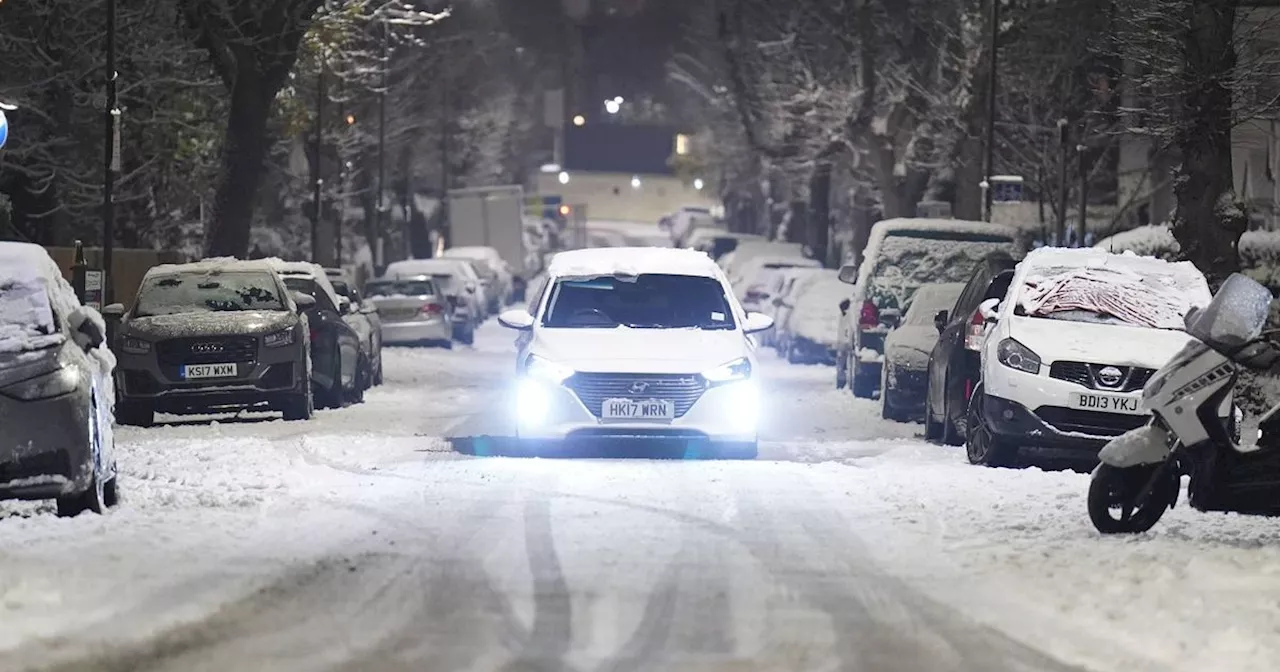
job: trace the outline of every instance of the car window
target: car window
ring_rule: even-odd
[[[956,301],[963,287],[957,283],[953,285],[926,286],[916,293],[911,306],[904,317],[904,324],[914,326],[932,326],[934,317],[940,310],[950,310],[956,305]]]
[[[562,279],[556,282],[542,326],[552,328],[609,328],[623,325],[634,328],[678,328],[733,329],[735,325],[730,304],[719,281],[714,278],[693,276],[658,274],[642,274],[634,278],[622,279],[609,277],[581,280]]]
[[[214,271],[170,274],[146,279],[139,291],[133,315],[137,317],[205,312],[244,311],[279,311],[288,310],[272,273],[257,271]]]
[[[286,287],[292,291],[300,292],[308,295],[316,300],[316,309],[338,312],[337,307],[332,301],[326,292],[321,291],[315,279],[307,276],[297,276],[290,275],[282,277]]]
[[[9,353],[42,348],[57,344],[61,330],[48,293],[42,283],[17,280],[0,285],[0,353]]]

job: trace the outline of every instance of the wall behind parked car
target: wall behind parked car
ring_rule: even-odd
[[[143,278],[147,271],[157,265],[167,263],[182,263],[188,261],[183,255],[172,251],[159,251],[147,249],[122,249],[118,248],[113,251],[113,282],[116,301],[130,307]],[[57,264],[68,281],[72,281],[72,266],[74,262],[74,247],[46,247],[47,250]],[[100,248],[84,248],[86,263],[91,268],[100,268],[102,264]]]

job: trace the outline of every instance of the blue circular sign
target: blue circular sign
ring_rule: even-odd
[[[0,148],[3,148],[6,143],[8,134],[8,122],[3,109],[0,109]]]

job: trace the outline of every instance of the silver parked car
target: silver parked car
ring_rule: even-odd
[[[385,278],[372,281],[366,285],[367,301],[377,307],[377,312],[381,319],[381,342],[385,344],[435,344],[451,349],[454,332],[453,312],[449,299],[443,292],[439,284],[429,275],[401,278]]]
[[[87,510],[100,513],[117,502],[117,482],[111,412],[114,401],[112,382],[113,359],[103,346],[105,327],[101,316],[80,302],[47,252],[39,246],[23,243],[0,242],[0,429],[0,499],[56,499],[58,516],[73,516]]]

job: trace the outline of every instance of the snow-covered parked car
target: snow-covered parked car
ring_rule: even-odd
[[[971,463],[1005,467],[1015,463],[1022,448],[1033,448],[1045,457],[1091,460],[1109,439],[1146,424],[1149,417],[1141,392],[1149,378],[1191,340],[1185,332],[1185,314],[1193,307],[1204,307],[1212,299],[1204,276],[1189,262],[1173,263],[1154,258],[1115,254],[1095,249],[1041,248],[1030,253],[1019,265],[1004,300],[989,299],[981,308],[990,326],[982,346],[982,376],[969,405],[967,452]]]
[[[791,364],[834,364],[839,334],[840,304],[849,297],[850,287],[840,281],[836,271],[823,269],[813,276],[796,283],[794,290],[781,307],[785,312],[785,323],[775,327],[775,340],[779,354],[784,355]]]
[[[837,388],[849,384],[854,396],[871,399],[877,391],[881,380],[884,339],[890,331],[888,324],[901,318],[910,305],[913,294],[922,283],[965,282],[976,264],[988,254],[1003,251],[1020,257],[1025,248],[1025,240],[1014,227],[999,224],[942,219],[906,218],[881,221],[874,225],[860,265],[847,265],[840,269],[841,280],[854,285],[851,307],[842,320],[836,379]]]
[[[695,453],[704,446],[720,456],[751,458],[756,454],[759,395],[754,347],[748,335],[771,328],[772,320],[763,314],[743,312],[720,269],[703,253],[685,249],[619,248],[565,251],[552,258],[545,295],[531,302],[533,312],[509,310],[498,318],[504,326],[522,331],[516,363],[519,376],[516,398],[517,435],[521,440],[537,442],[577,439],[661,439],[685,441]]]
[[[377,307],[381,318],[382,340],[386,344],[407,345],[438,345],[452,349],[454,333],[453,319],[449,298],[438,283],[429,275],[390,278],[382,278],[371,281],[366,285],[368,300]]]
[[[786,316],[794,305],[794,295],[803,285],[824,274],[836,275],[836,271],[815,267],[797,267],[785,269],[772,276],[768,291],[771,298],[762,304],[759,311],[774,319],[775,328],[765,332],[759,338],[761,345],[778,348],[778,339],[785,321]],[[785,349],[779,348],[779,352],[785,354]]]
[[[475,329],[482,324],[486,316],[486,300],[480,280],[471,264],[465,259],[437,259],[400,260],[389,265],[380,280],[390,280],[411,279],[426,276],[431,277],[438,290],[443,290],[450,304],[453,339],[468,345],[474,342]]]
[[[940,283],[924,285],[917,290],[905,315],[884,340],[884,361],[882,369],[881,396],[882,417],[903,422],[922,419],[925,407],[930,355],[939,337],[935,319],[939,312],[953,308],[966,283]]]
[[[289,291],[268,260],[213,259],[189,264],[160,265],[149,269],[127,314],[121,303],[107,306],[103,313],[121,320],[114,350],[118,355],[116,419],[123,425],[151,426],[156,412],[183,414],[237,411],[258,406],[282,412],[286,420],[309,420],[313,410],[310,330],[302,310],[314,304],[314,298]]]
[[[350,274],[343,269],[327,268],[325,271],[334,290],[340,298],[345,298],[351,306],[342,318],[366,339],[366,347],[372,355],[371,361],[373,365],[372,384],[376,386],[383,384],[384,377],[382,355],[382,322],[376,304],[366,299],[358,288]]]
[[[446,249],[441,256],[445,258],[458,258],[479,262],[478,267],[485,290],[487,305],[490,314],[495,314],[513,301],[514,275],[508,262],[504,260],[496,248],[480,246],[463,246]]]
[[[791,269],[802,268],[820,269],[823,265],[819,261],[798,256],[758,256],[739,266],[739,282],[733,285],[738,298],[745,310],[763,312],[771,303],[774,296],[772,289],[778,276]]]
[[[105,325],[102,316],[90,307],[83,306],[44,248],[26,243],[0,242],[0,499],[56,499],[58,516],[73,516],[87,510],[100,513],[117,502],[117,479],[112,422],[114,358],[104,345]]]
[[[292,262],[273,259],[267,261],[280,276],[288,290],[311,298],[313,302],[303,310],[307,317],[310,332],[311,366],[316,405],[323,408],[339,408],[349,403],[362,403],[365,391],[372,386],[375,360],[381,353],[373,351],[374,340],[370,332],[371,326],[366,320],[351,320],[353,307],[350,301],[336,292],[323,268],[311,262]]]

